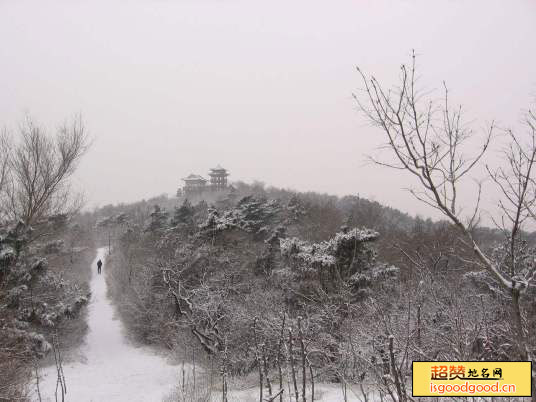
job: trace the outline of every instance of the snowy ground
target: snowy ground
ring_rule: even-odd
[[[130,402],[139,401],[161,401],[177,383],[179,367],[171,365],[163,358],[150,349],[134,347],[125,338],[121,322],[114,317],[114,309],[106,295],[106,284],[103,276],[106,269],[105,248],[100,248],[94,261],[88,269],[92,269],[92,279],[90,284],[92,295],[88,310],[88,320],[89,332],[80,352],[83,362],[65,363],[63,367],[67,386],[66,401],[79,402],[126,401]],[[55,367],[51,366],[40,370],[40,389],[43,402],[56,400],[55,393],[57,376]],[[99,258],[104,262],[102,275],[97,275],[96,262]],[[33,399],[38,401],[37,393]],[[61,402],[61,390],[58,398]]]

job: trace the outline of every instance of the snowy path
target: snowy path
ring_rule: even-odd
[[[147,348],[137,348],[129,344],[124,337],[122,324],[118,319],[114,319],[114,309],[106,295],[106,284],[103,276],[106,270],[105,248],[100,248],[91,266],[92,278],[90,285],[92,295],[88,310],[88,320],[89,332],[80,352],[86,358],[84,363],[63,364],[67,388],[66,401],[78,402],[125,401],[159,401],[170,392],[172,387],[177,384],[178,366],[173,366]],[[56,368],[53,366],[42,369],[40,389],[43,402],[48,401],[55,401],[56,375]],[[99,258],[104,262],[102,275],[97,275],[96,262]],[[60,392],[58,400],[62,401]],[[35,394],[35,401],[39,400]]]

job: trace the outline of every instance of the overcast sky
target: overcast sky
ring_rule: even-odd
[[[365,157],[381,143],[381,133],[370,127],[357,112],[351,94],[360,87],[356,64],[389,83],[396,83],[400,63],[408,61],[412,47],[417,50],[423,86],[438,89],[446,79],[455,101],[463,103],[478,130],[494,118],[505,125],[517,126],[522,108],[527,108],[536,91],[536,2],[532,0],[507,1],[407,0],[334,1],[298,0],[160,0],[54,1],[0,0],[0,125],[14,129],[27,111],[45,126],[52,127],[80,111],[95,142],[76,175],[76,185],[85,190],[90,206],[139,200],[163,193],[174,193],[184,177],[191,173],[204,174],[218,163],[230,170],[232,180],[259,180],[275,186],[339,194],[360,194],[414,214],[428,215],[432,212],[415,202],[403,189],[413,184],[406,175],[365,164]],[[487,192],[485,202],[492,203],[496,194]]]

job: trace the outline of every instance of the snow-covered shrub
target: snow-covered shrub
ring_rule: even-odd
[[[22,284],[12,288],[8,291],[5,299],[7,307],[11,308],[16,307],[19,305],[20,298],[22,294],[23,294],[28,290],[28,286],[24,284]]]
[[[375,255],[374,250],[366,244],[378,240],[379,234],[369,229],[360,229],[356,228],[351,230],[338,233],[329,240],[318,243],[313,243],[295,238],[284,238],[280,239],[281,254],[291,262],[294,267],[302,271],[329,269],[337,269],[343,279],[350,276],[359,270],[366,269],[374,261]]]
[[[155,205],[152,212],[150,214],[150,218],[145,231],[155,234],[163,231],[168,228],[168,223],[169,215],[167,211],[159,206]]]
[[[358,272],[351,276],[348,281],[354,288],[359,289],[368,288],[372,286],[377,283],[387,283],[393,279],[397,278],[400,272],[400,269],[392,265],[382,264],[378,264],[369,269]]]
[[[285,210],[287,217],[287,224],[292,224],[297,223],[308,213],[303,203],[297,195],[293,195],[287,204]]]
[[[4,227],[0,227],[0,253],[4,250],[8,250],[9,253],[14,252],[15,259],[23,250],[28,244],[34,229],[26,225],[21,221],[20,221],[15,224],[9,225]]]
[[[48,242],[43,246],[43,250],[45,254],[57,254],[61,253],[64,249],[64,241],[60,239],[56,240],[53,240]]]
[[[41,355],[48,353],[52,348],[50,344],[42,334],[37,333],[33,331],[23,330],[15,328],[4,328],[4,336],[9,340],[22,340],[31,344],[34,351]]]
[[[10,246],[3,246],[1,250],[0,251],[0,270],[4,269],[5,270],[14,262],[16,257],[15,252],[15,250]]]
[[[266,201],[257,199],[252,196],[247,196],[240,200],[235,207],[220,214],[217,210],[213,208],[209,209],[207,219],[200,225],[200,229],[206,232],[220,232],[233,229],[238,229],[250,233],[256,234],[267,233],[267,226],[273,223],[272,219],[277,213],[281,211],[281,207],[277,201],[273,200]]]
[[[329,251],[326,242],[318,243],[312,243],[296,238],[284,238],[280,240],[280,247],[282,256],[286,257],[295,263],[297,267],[303,270],[327,268],[335,267],[337,260]]]

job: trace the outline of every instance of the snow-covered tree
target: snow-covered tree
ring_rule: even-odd
[[[176,226],[180,225],[184,225],[189,228],[193,226],[194,222],[195,209],[194,208],[188,199],[185,199],[181,206],[175,208],[171,222],[172,225]]]
[[[169,216],[168,212],[163,209],[158,205],[155,205],[151,213],[150,214],[149,221],[145,230],[146,232],[155,233],[159,233],[163,231],[168,228],[168,224]]]

